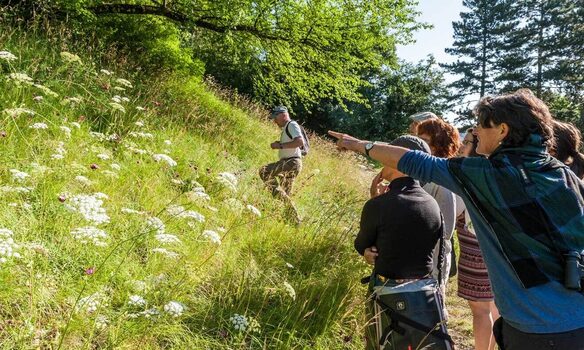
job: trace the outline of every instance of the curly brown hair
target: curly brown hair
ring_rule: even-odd
[[[458,130],[448,123],[441,119],[436,118],[427,120],[420,123],[417,128],[417,134],[422,135],[424,134],[430,136],[430,142],[429,144],[433,151],[433,155],[442,158],[450,158],[456,156],[460,145],[460,136]]]

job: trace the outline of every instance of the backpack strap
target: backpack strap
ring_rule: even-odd
[[[289,124],[293,121],[289,121],[286,125],[285,127],[285,131],[287,135],[290,139],[293,139],[291,134],[288,129]]]

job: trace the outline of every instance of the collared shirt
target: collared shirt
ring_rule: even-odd
[[[451,160],[434,157],[421,152],[409,151],[399,161],[397,169],[424,182],[434,182],[451,190],[462,197],[474,226],[484,259],[488,269],[495,297],[495,301],[503,318],[515,328],[528,333],[545,333],[564,332],[584,327],[584,296],[578,292],[566,289],[560,281],[554,280],[526,288],[504,250],[502,244],[507,244],[506,239],[520,244],[532,254],[532,262],[538,262],[537,270],[551,272],[560,264],[556,261],[553,267],[550,259],[557,259],[547,246],[538,241],[539,237],[527,232],[515,231],[514,235],[507,235],[502,243],[497,233],[510,231],[517,226],[516,209],[521,203],[515,203],[513,193],[520,194],[523,186],[519,172],[508,162],[493,163],[491,159],[470,158]],[[562,232],[567,234],[575,245],[581,244],[584,236],[584,214],[581,207],[582,193],[577,193],[566,185],[566,175],[559,171],[550,171],[534,176],[536,184],[535,199],[544,209],[551,220]],[[487,218],[475,204],[477,198],[471,198],[468,193],[480,198],[481,207],[487,207],[490,212]],[[454,166],[467,178],[463,186],[453,172]],[[528,173],[541,162],[541,158],[535,158],[527,167]],[[532,216],[532,222],[538,222],[539,218]],[[529,222],[529,218],[524,218],[521,222]]]
[[[283,127],[281,132],[280,139],[280,143],[287,143],[292,141],[298,137],[302,137],[301,130],[299,124],[295,121],[291,120]],[[299,146],[295,148],[288,148],[279,150],[279,159],[284,159],[296,157],[299,158],[301,157],[301,151]],[[289,133],[292,137],[288,137],[288,133]]]
[[[366,248],[376,246],[379,255],[376,260],[375,267],[376,272],[388,278],[394,279],[419,278],[429,275],[432,269],[432,254],[441,233],[442,220],[439,207],[435,199],[420,187],[419,182],[409,177],[401,177],[392,181],[388,192],[367,201],[363,209],[360,225],[360,230],[355,240],[355,248],[362,256]]]

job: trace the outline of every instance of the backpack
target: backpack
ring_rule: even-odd
[[[310,145],[309,140],[307,134],[304,129],[301,125],[297,123],[301,131],[301,135],[303,139],[304,143],[304,145],[300,148],[302,156],[305,156],[309,153],[310,149]],[[289,133],[288,127],[289,125],[292,121],[286,125],[285,130],[285,131],[287,135],[290,139],[293,139],[290,132]]]

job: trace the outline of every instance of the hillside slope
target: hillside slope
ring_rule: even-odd
[[[299,229],[286,224],[281,203],[270,196],[257,176],[258,167],[276,158],[268,145],[278,137],[278,130],[251,104],[209,87],[197,79],[170,75],[151,76],[121,63],[124,59],[78,47],[58,34],[32,33],[4,27],[0,29],[0,89],[1,132],[0,205],[0,341],[2,348],[234,349],[361,348],[360,321],[364,290],[357,282],[368,269],[354,256],[351,243],[366,192],[356,162],[348,155],[339,157],[331,145],[313,137],[313,149],[296,184],[294,199],[305,219]]]

